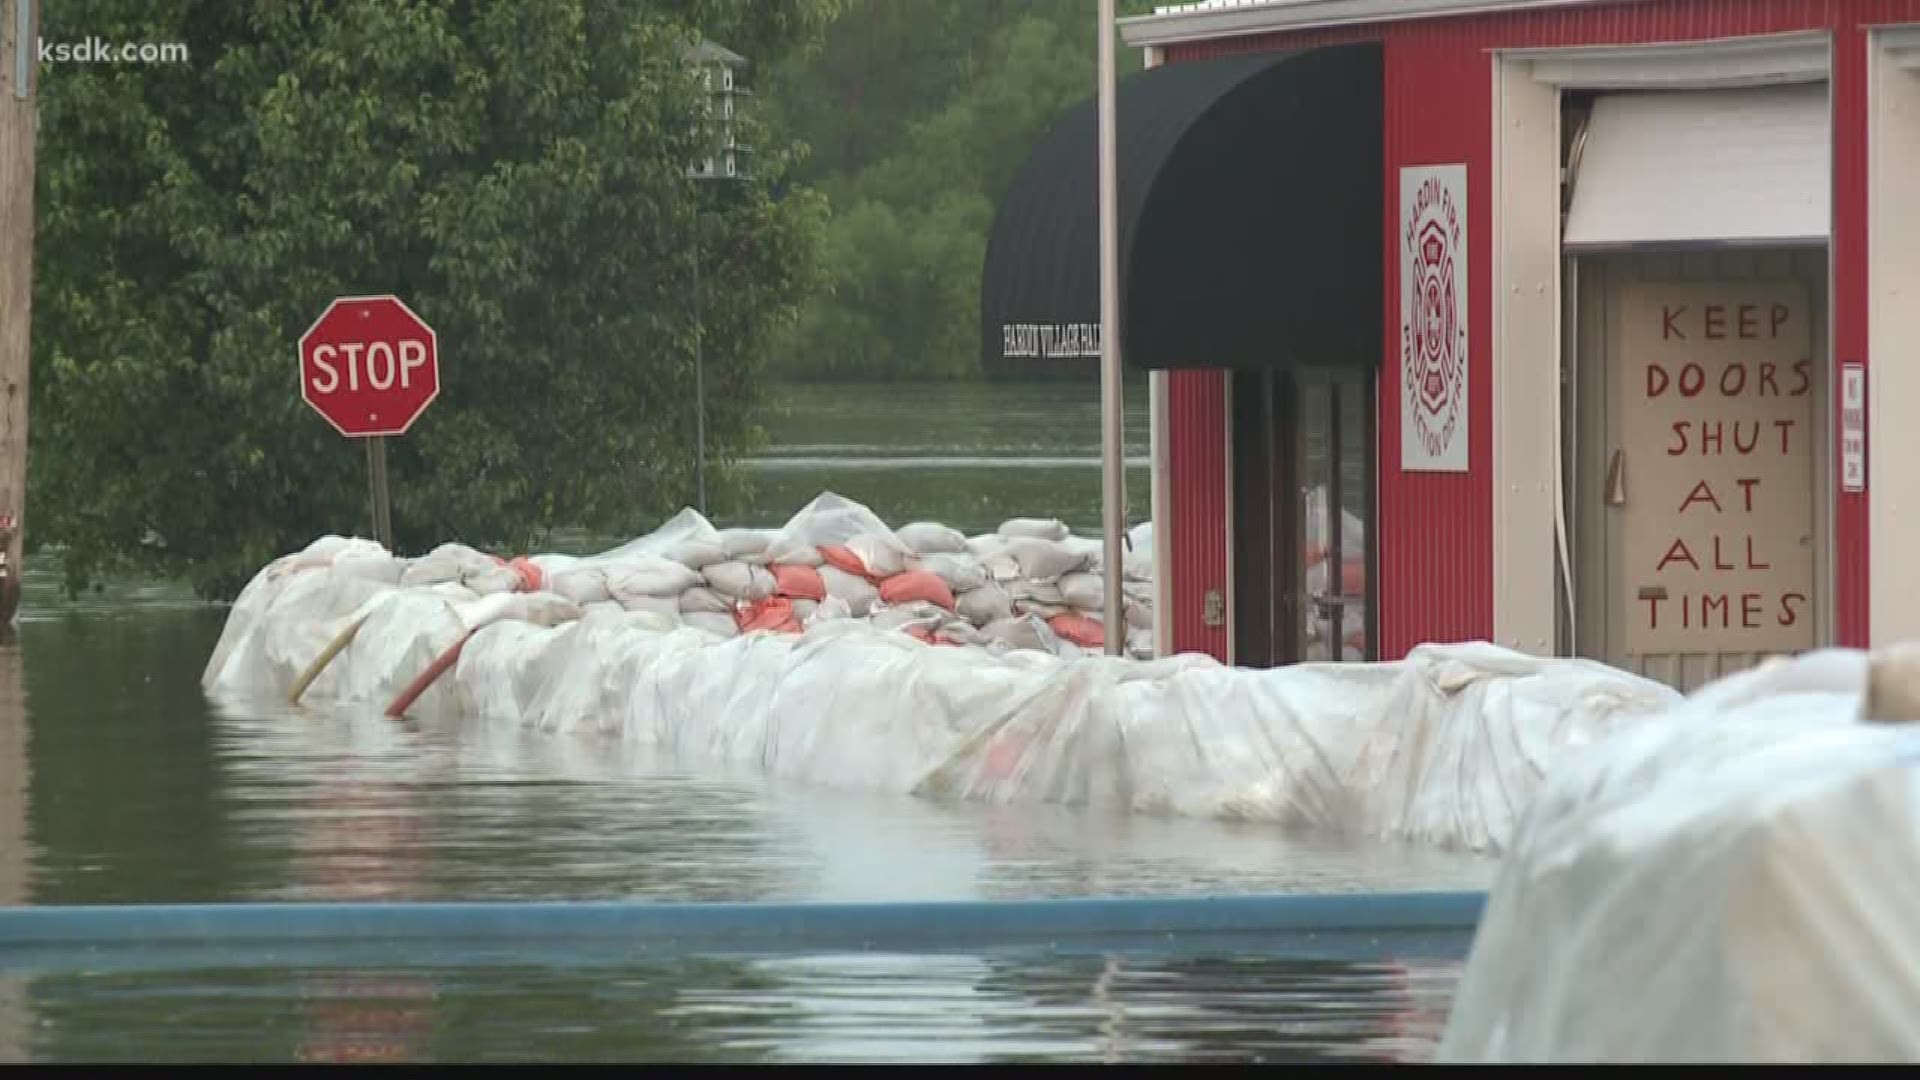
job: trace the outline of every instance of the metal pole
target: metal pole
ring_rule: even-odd
[[[700,242],[701,220],[699,210],[696,205],[693,228],[693,261],[692,284],[694,296],[696,461],[696,508],[704,516],[708,513],[705,467],[705,430],[702,296],[700,289]]]
[[[1104,634],[1107,655],[1123,655],[1126,635],[1122,587],[1124,564],[1125,502],[1121,360],[1118,326],[1118,278],[1115,65],[1114,49],[1115,25],[1114,0],[1099,0],[1098,68],[1100,253],[1101,257],[1102,434],[1105,595]]]
[[[366,439],[370,502],[371,528],[375,539],[391,553],[394,543],[392,533],[388,479],[387,475],[385,437],[374,436]]]

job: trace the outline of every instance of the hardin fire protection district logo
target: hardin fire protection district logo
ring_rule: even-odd
[[[1402,423],[1403,469],[1463,471],[1467,468],[1467,292],[1466,171],[1463,165],[1411,167],[1402,170]]]

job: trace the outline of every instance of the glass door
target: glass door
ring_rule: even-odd
[[[1370,377],[1358,371],[1302,372],[1298,377],[1294,460],[1297,485],[1299,542],[1295,589],[1300,598],[1299,659],[1303,661],[1360,661],[1375,656],[1371,563],[1373,413]]]

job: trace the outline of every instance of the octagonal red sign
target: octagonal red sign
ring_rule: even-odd
[[[397,297],[387,296],[336,298],[299,340],[301,397],[347,437],[403,435],[439,392],[437,343],[434,331]]]

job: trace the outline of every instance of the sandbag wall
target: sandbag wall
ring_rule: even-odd
[[[555,592],[591,611],[598,605],[648,611],[722,638],[757,630],[793,633],[829,620],[858,619],[938,645],[1039,650],[1067,656],[1105,649],[1105,582],[1101,540],[1075,536],[1058,520],[1012,519],[994,533],[970,538],[942,524],[918,522],[891,529],[865,506],[826,492],[779,529],[717,529],[695,511],[685,510],[656,532],[593,558],[543,555],[504,564],[497,558],[460,544],[447,544],[408,564],[399,583],[410,587],[456,582],[480,594],[520,590]],[[1126,651],[1137,659],[1153,655],[1150,534],[1144,526],[1129,535],[1130,554],[1122,568]]]

